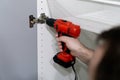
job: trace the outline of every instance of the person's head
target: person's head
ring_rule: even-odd
[[[91,80],[120,80],[120,26],[116,27],[107,31],[102,32],[99,36],[98,39],[98,45],[95,51],[94,57],[93,58],[90,63],[89,68],[90,76]]]

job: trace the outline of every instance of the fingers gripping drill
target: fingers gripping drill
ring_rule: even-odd
[[[81,29],[80,30],[80,26],[76,25],[71,22],[65,20],[59,19],[48,18],[43,12],[37,20],[32,14],[31,16],[30,14],[29,19],[30,28],[31,28],[33,27],[35,23],[41,23],[41,24],[45,23],[49,26],[54,28],[58,33],[58,37],[63,36],[63,35],[75,38],[79,37]],[[62,66],[66,68],[73,66],[75,63],[75,57],[70,54],[70,51],[67,47],[65,43],[61,42],[62,43],[62,47],[63,51],[62,52],[58,52],[53,58],[54,62],[55,62]]]

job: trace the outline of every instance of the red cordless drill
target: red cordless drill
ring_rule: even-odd
[[[32,15],[29,16],[29,25],[31,29],[33,27],[35,23],[39,23],[43,24],[45,23],[51,27],[54,27],[58,33],[58,37],[63,36],[63,35],[75,38],[79,37],[81,29],[80,30],[80,26],[76,25],[71,22],[65,20],[59,19],[48,18],[45,14],[46,13],[41,13],[40,17],[38,18],[36,18]],[[75,63],[75,57],[73,57],[70,53],[70,51],[65,44],[66,43],[60,42],[62,43],[62,47],[63,51],[62,52],[58,52],[53,58],[54,61],[60,65],[66,68],[73,66]]]
[[[62,35],[71,37],[75,38],[79,37],[81,29],[80,30],[80,26],[76,25],[71,22],[65,20],[59,19],[47,18],[46,20],[46,24],[50,26],[50,27],[54,27],[58,33],[58,37],[62,36],[64,36]],[[62,43],[62,47],[63,51],[62,52],[58,52],[53,58],[54,61],[60,65],[66,68],[73,66],[75,63],[75,57],[70,54],[70,51],[67,47],[65,43],[61,42]]]

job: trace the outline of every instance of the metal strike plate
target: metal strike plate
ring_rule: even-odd
[[[47,18],[49,18],[44,14],[46,13],[41,13],[39,18],[36,18],[32,15],[29,16],[29,27],[32,28],[33,28],[35,23],[40,23],[41,24],[45,23]]]

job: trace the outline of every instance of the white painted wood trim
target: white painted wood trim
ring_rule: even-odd
[[[56,43],[55,37],[54,37],[55,35],[46,24],[37,24],[37,52],[38,60],[37,58],[38,62],[37,61],[38,65],[38,80],[74,80],[74,73],[72,69],[73,68],[66,69],[62,67],[54,62],[53,61],[53,57],[58,51],[58,49],[55,49],[58,47]],[[37,17],[39,17],[41,13],[45,13],[46,15],[50,17],[49,9],[48,7],[47,0],[37,0]],[[78,75],[81,79],[79,80],[87,80],[87,74],[86,69],[82,68],[84,67],[79,67],[81,66],[80,64],[76,64]]]

